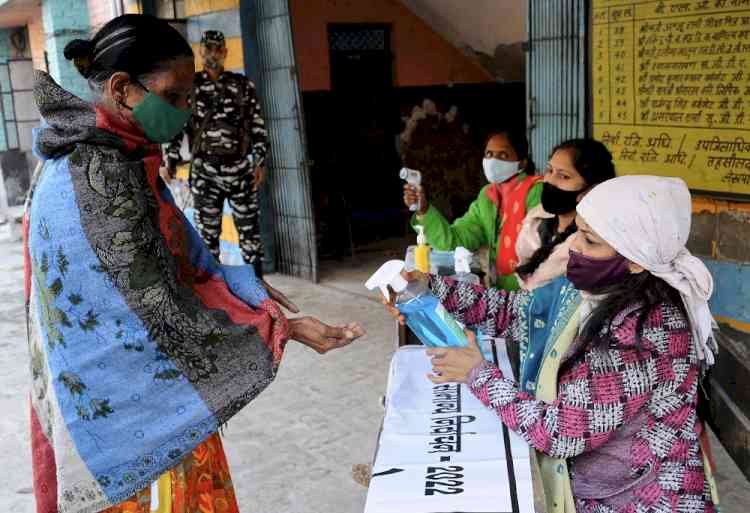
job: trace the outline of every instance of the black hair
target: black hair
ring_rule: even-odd
[[[516,128],[505,128],[490,131],[485,141],[485,149],[488,142],[494,137],[498,135],[505,137],[518,156],[519,160],[527,159],[527,165],[524,171],[528,174],[534,174],[536,171],[536,167],[533,161],[530,157],[529,150],[529,143],[524,129]]]
[[[100,86],[116,72],[125,72],[135,79],[164,69],[169,61],[182,57],[193,57],[192,48],[178,31],[165,21],[148,15],[125,14],[110,21],[101,28],[91,40],[74,39],[67,44],[64,50],[65,58],[74,62],[81,75],[87,78],[92,87]]]
[[[553,148],[550,157],[559,150],[570,150],[574,167],[584,180],[587,187],[593,187],[616,176],[612,155],[603,143],[593,139],[583,138],[566,140]],[[541,247],[535,251],[528,261],[517,267],[516,272],[522,277],[529,276],[535,272],[542,263],[546,261],[553,252],[555,247],[563,242],[577,230],[575,223],[571,223],[563,232],[557,233],[559,222],[557,216],[543,221],[540,226],[540,234],[542,241]]]
[[[647,319],[656,307],[666,304],[675,307],[681,312],[688,324],[690,323],[684,303],[679,292],[663,280],[646,271],[635,274],[629,274],[623,281],[594,293],[606,296],[593,311],[585,324],[581,333],[582,338],[588,348],[592,344],[608,343],[607,338],[602,338],[602,334],[611,332],[613,323],[621,313],[631,309],[627,316],[637,315],[635,335],[636,341],[640,343]]]
[[[636,316],[635,343],[634,348],[638,351],[646,351],[641,343],[648,319],[654,310],[662,305],[668,305],[678,309],[687,324],[687,329],[691,331],[691,323],[686,308],[679,292],[663,280],[646,271],[636,274],[631,274],[621,282],[595,293],[606,296],[593,311],[583,327],[581,337],[583,342],[575,354],[569,356],[559,371],[564,372],[570,369],[588,349],[599,347],[603,348],[612,343],[612,338],[606,335],[613,331],[615,320],[619,323],[626,319],[620,317],[624,312],[627,317]],[[710,368],[699,379],[697,413],[701,420],[711,422],[713,418],[710,413],[709,398],[702,384],[710,374]]]
[[[558,151],[565,150],[570,150],[572,155],[573,166],[585,181],[588,187],[592,187],[610,179],[615,178],[616,174],[612,155],[605,145],[601,142],[591,138],[576,138],[567,140],[554,147],[549,157]]]
[[[516,273],[523,278],[533,274],[538,268],[543,263],[547,260],[554,250],[556,246],[563,242],[578,230],[574,221],[562,232],[557,231],[559,223],[558,218],[544,219],[540,226],[540,232],[542,244],[532,255],[528,261],[516,268]]]

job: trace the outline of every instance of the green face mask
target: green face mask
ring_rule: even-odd
[[[134,117],[143,130],[146,136],[150,141],[158,143],[166,143],[172,141],[184,127],[191,115],[191,109],[182,110],[173,106],[138,82],[135,82],[148,93],[133,109],[124,104],[121,104],[132,111]]]

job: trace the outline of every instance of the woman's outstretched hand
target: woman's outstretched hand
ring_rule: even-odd
[[[291,331],[290,338],[299,342],[311,348],[320,354],[324,354],[334,349],[343,347],[366,334],[364,328],[357,323],[351,323],[339,326],[330,326],[313,317],[307,316],[289,320]]]

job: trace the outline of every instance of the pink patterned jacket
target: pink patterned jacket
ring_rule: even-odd
[[[700,441],[704,428],[696,412],[700,371],[688,323],[680,310],[672,305],[661,305],[650,312],[640,341],[636,340],[637,311],[634,307],[617,316],[611,332],[604,334],[605,343],[598,347],[584,347],[579,339],[562,358],[558,384],[558,400],[547,404],[524,392],[519,392],[515,380],[505,377],[497,367],[486,361],[471,372],[469,384],[474,395],[497,413],[501,420],[537,450],[550,456],[568,458],[573,492],[579,513],[713,513],[717,511],[704,470],[704,460]],[[447,309],[458,319],[497,328],[493,335],[510,339],[527,325],[522,309],[529,303],[514,297],[529,293],[492,290],[434,277],[433,289]]]

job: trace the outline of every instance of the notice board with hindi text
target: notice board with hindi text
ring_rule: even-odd
[[[750,0],[592,0],[592,116],[594,137],[605,143],[613,154],[618,174],[654,174],[684,178],[691,189],[721,193],[750,194]]]

